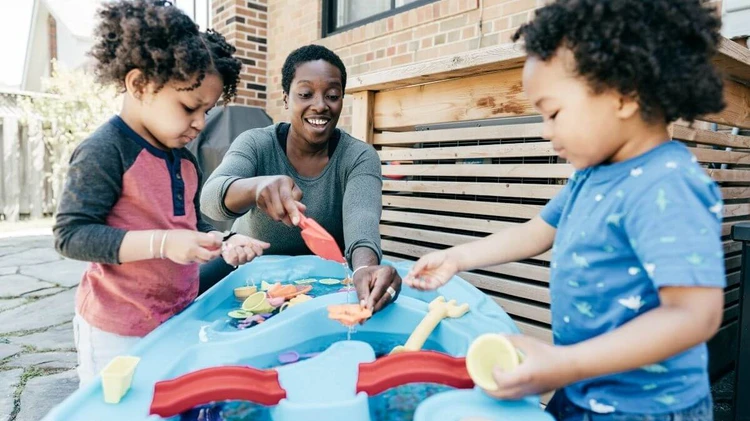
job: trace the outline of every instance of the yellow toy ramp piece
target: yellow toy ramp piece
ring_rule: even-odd
[[[451,300],[446,302],[444,296],[439,296],[429,303],[428,307],[429,313],[435,313],[439,315],[443,318],[447,317],[454,318],[458,318],[464,316],[469,310],[469,306],[467,302],[459,306],[456,304],[456,300]]]
[[[405,347],[401,345],[397,345],[397,346],[393,348],[393,350],[388,354],[391,355],[392,355],[408,351]]]
[[[440,322],[446,317],[455,318],[461,317],[469,311],[469,305],[465,303],[458,307],[455,300],[451,300],[446,303],[444,296],[437,296],[428,306],[428,311],[422,320],[416,327],[403,346],[398,346],[392,350],[391,354],[408,351],[420,351],[427,339]]]
[[[454,318],[459,318],[465,315],[469,310],[469,306],[467,302],[459,306],[455,306],[455,300],[450,300],[449,304],[453,303],[453,306],[450,306],[447,311],[447,317]]]
[[[438,297],[431,301],[428,305],[428,310],[431,311],[439,309],[444,307],[446,301],[444,296],[438,296]],[[452,301],[455,303],[454,299]]]
[[[519,353],[510,341],[504,336],[500,334],[485,334],[476,338],[469,347],[466,357],[466,365],[469,376],[471,377],[475,384],[486,390],[497,390],[497,385],[492,375],[495,367],[499,367],[503,371],[511,371],[518,367],[520,363],[520,357]]]
[[[101,372],[104,397],[105,403],[117,404],[130,388],[135,368],[139,362],[141,358],[130,356],[118,356],[113,359]]]

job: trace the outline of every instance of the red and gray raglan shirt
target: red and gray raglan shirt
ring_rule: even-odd
[[[201,173],[193,155],[185,148],[166,151],[155,148],[128,126],[119,116],[115,116],[76,148],[72,156],[54,227],[55,245],[60,254],[73,259],[91,262],[81,279],[76,298],[76,311],[91,325],[105,331],[127,336],[143,336],[190,304],[197,296],[199,273],[197,264],[183,265],[158,258],[120,264],[118,251],[128,230],[160,230],[183,229],[208,232],[214,229],[201,218],[199,208]],[[159,233],[154,240],[154,254],[158,256],[161,237]]]

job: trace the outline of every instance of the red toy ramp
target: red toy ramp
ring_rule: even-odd
[[[411,383],[436,383],[463,389],[473,388],[474,384],[467,371],[465,364],[465,358],[458,358],[445,354],[432,351],[419,351],[415,352],[405,352],[380,358],[373,362],[359,364],[359,376],[357,384],[357,392],[365,391],[370,397],[391,388]]]
[[[259,370],[254,368],[241,366],[224,366],[204,369],[187,374],[171,380],[158,382],[155,386],[154,395],[149,414],[155,414],[165,418],[178,415],[197,406],[217,401],[232,400],[241,400],[254,402],[265,405],[275,405],[282,399],[286,397],[286,391],[281,388],[278,379],[278,373],[274,370]]]

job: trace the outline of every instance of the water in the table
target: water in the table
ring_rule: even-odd
[[[242,303],[236,300],[234,295],[228,296],[205,316],[205,320],[209,322],[201,328],[208,333],[217,332],[227,332],[236,331],[240,320],[228,317],[227,313],[240,308]],[[301,277],[297,276],[293,277],[279,273],[271,271],[249,276],[245,281],[246,286],[255,286],[259,288],[262,280],[270,284],[277,282],[285,284],[294,284],[294,282],[303,279],[313,278],[317,280],[323,279],[327,277]],[[327,285],[316,282],[309,285],[313,288],[306,294],[315,297],[335,293],[343,287],[340,284],[336,285]],[[347,302],[351,301],[350,293],[354,288],[350,285],[345,287],[346,298]],[[345,272],[343,277],[350,277],[349,272]]]
[[[247,365],[262,369],[272,368],[279,365],[278,355],[287,351],[295,351],[302,354],[322,352],[335,342],[352,339],[367,342],[372,346],[378,358],[386,355],[397,345],[402,345],[409,338],[405,335],[401,335],[367,332],[357,332],[352,326],[344,333],[316,338],[289,349],[254,357],[244,361],[240,361],[238,365]],[[452,389],[442,385],[420,383],[407,385],[394,388],[368,399],[373,421],[411,420],[417,405],[427,397]],[[174,420],[207,421],[271,421],[269,407],[242,401],[228,401],[196,408],[183,414]],[[341,289],[341,285],[328,285],[314,283],[310,294],[316,296],[329,294]],[[265,272],[260,274],[260,279],[269,282],[285,282],[278,276]],[[345,286],[346,304],[352,303],[353,281]],[[428,340],[423,349],[445,352],[437,343]],[[226,313],[225,307],[231,307],[235,305],[233,297],[218,309],[217,317],[221,317],[220,312]],[[257,285],[255,277],[249,277],[246,281],[246,285]],[[352,273],[345,264],[344,278],[351,278]],[[228,329],[236,329],[236,320],[233,327],[229,324]]]
[[[424,383],[417,383],[394,388],[369,398],[369,404],[372,421],[407,421],[412,420],[416,408],[420,402],[435,394],[451,390],[450,386]],[[242,401],[227,401],[204,406],[185,413],[174,420],[187,421],[271,421],[270,407]],[[325,351],[331,344],[346,339],[343,333],[319,337],[300,344],[293,348],[255,357],[239,362],[240,365],[248,365],[262,369],[272,368],[278,366],[278,354],[292,350],[301,354]],[[368,332],[356,332],[352,339],[366,342],[372,346],[378,358],[386,355],[397,345],[402,345],[407,339],[407,335],[402,335]],[[435,341],[427,341],[423,349],[444,352],[446,351]]]
[[[342,263],[345,275],[344,281],[350,278],[350,282],[347,282],[345,287],[347,292],[345,292],[346,296],[347,304],[351,303],[350,295],[351,289],[353,285],[353,279],[352,274],[349,267],[347,263]],[[347,335],[347,340],[351,340],[351,336],[354,332],[354,327],[349,325]]]

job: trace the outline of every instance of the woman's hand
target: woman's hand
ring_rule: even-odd
[[[223,243],[222,249],[222,256],[226,263],[235,267],[246,263],[263,254],[263,250],[269,248],[270,244],[244,235],[236,234]]]
[[[401,289],[402,280],[393,266],[383,265],[374,265],[365,267],[356,271],[353,281],[356,288],[358,297],[365,307],[371,309],[374,313],[380,310],[396,299]]]
[[[458,260],[451,256],[450,249],[430,253],[424,256],[417,261],[407,275],[404,280],[407,285],[418,290],[434,290],[446,284],[459,270]]]
[[[516,349],[520,350],[523,356],[521,364],[515,369],[508,372],[504,372],[498,368],[494,369],[493,376],[498,386],[496,390],[485,390],[489,395],[503,399],[520,399],[526,396],[544,393],[558,389],[579,380],[575,370],[575,365],[568,348],[561,346],[553,346],[528,336],[514,335],[507,337]]]
[[[203,263],[213,259],[221,254],[221,239],[210,233],[206,233],[188,230],[179,229],[175,230],[164,231],[162,237],[157,236],[154,245],[156,246],[158,240],[159,252],[160,256],[162,249],[161,245],[163,242],[164,257],[178,264]]]
[[[300,201],[303,195],[302,191],[289,176],[281,175],[265,177],[263,181],[257,185],[255,203],[264,212],[275,221],[280,221],[289,226],[295,226],[300,222],[299,213],[305,211],[306,207]]]

